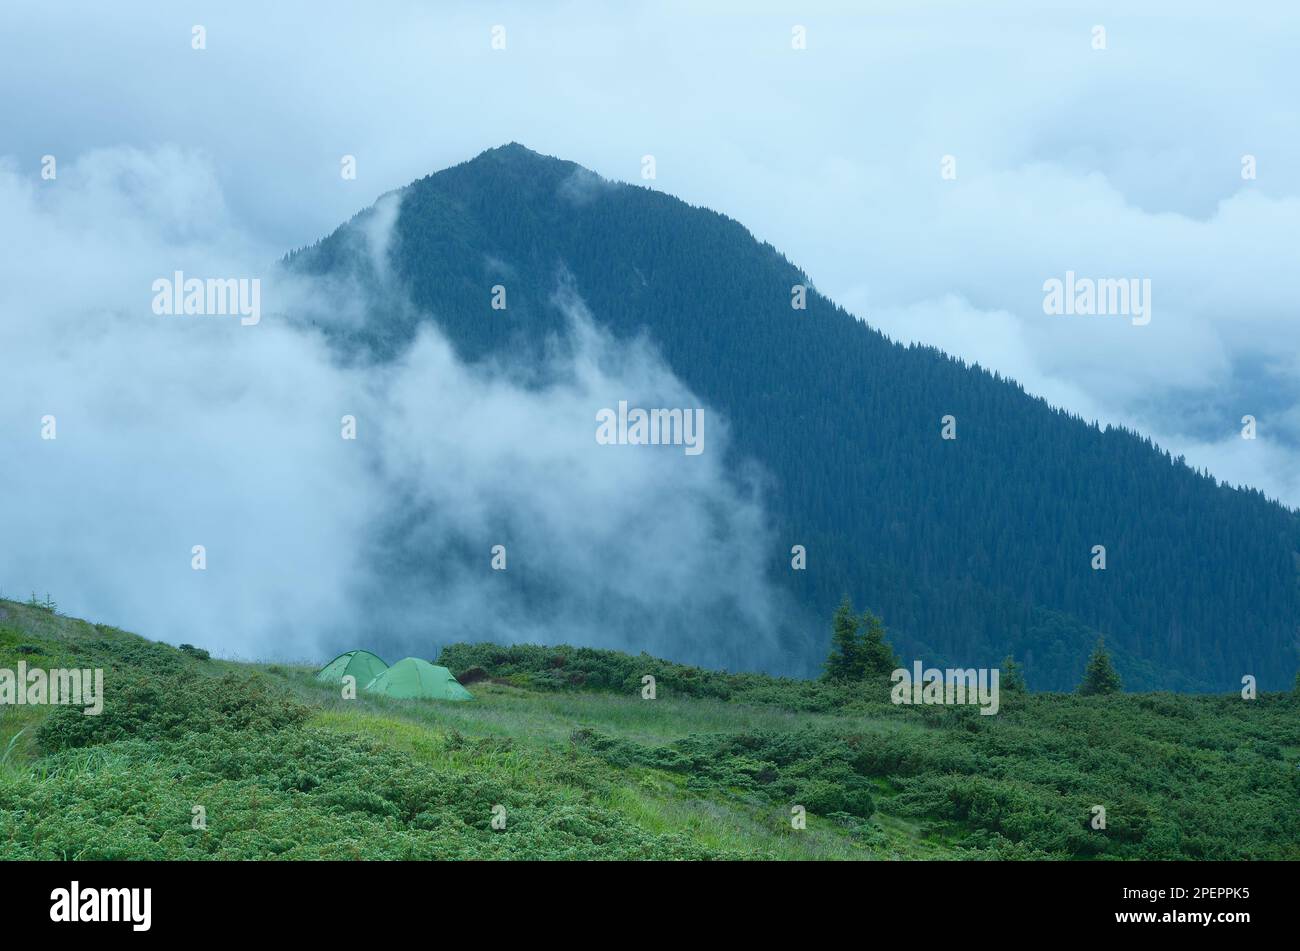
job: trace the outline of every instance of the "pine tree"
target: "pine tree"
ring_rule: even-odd
[[[866,610],[861,617],[863,631],[860,650],[863,660],[863,675],[888,677],[900,664],[891,646],[885,639],[886,632],[881,618]]]
[[[859,638],[859,623],[854,614],[850,598],[845,595],[835,613],[832,623],[832,639],[831,652],[825,664],[824,680],[833,681],[853,681],[862,679],[864,671],[864,658],[862,652],[862,644]]]
[[[1298,698],[1300,696],[1300,671],[1297,671],[1294,683],[1294,692]]]
[[[1001,669],[1000,689],[1012,692],[1027,692],[1027,687],[1022,668],[1009,653],[1000,665]]]
[[[1115,693],[1121,691],[1121,681],[1104,646],[1104,637],[1099,637],[1093,653],[1088,663],[1083,681],[1079,686],[1078,691],[1081,695],[1101,695]]]

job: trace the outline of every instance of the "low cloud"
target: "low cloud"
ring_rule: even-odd
[[[672,446],[607,446],[596,443],[596,412],[623,399],[642,406],[702,407],[646,342],[614,343],[560,279],[556,299],[574,331],[541,368],[463,364],[431,325],[389,366],[339,365],[319,327],[356,319],[376,304],[351,283],[325,285],[264,267],[273,258],[232,224],[206,162],[188,152],[119,149],[88,154],[46,183],[8,168],[0,173],[0,235],[16,253],[0,262],[0,441],[6,456],[0,494],[0,588],[8,598],[50,592],[64,611],[170,641],[199,643],[231,656],[314,659],[354,645],[427,656],[452,639],[561,641],[649,652],[733,668],[775,666],[789,608],[765,574],[772,550],[762,503],[761,475],[728,454],[725,422],[708,409],[709,451],[693,457]],[[151,283],[178,270],[189,276],[263,280],[263,318],[256,327],[241,326],[238,317],[161,317],[151,313]],[[381,278],[399,199],[383,201],[363,231]],[[356,418],[356,439],[341,438],[344,416]],[[491,568],[495,545],[505,548],[505,571]],[[195,545],[205,549],[206,570],[191,568]],[[56,439],[42,439],[47,417],[54,418]]]

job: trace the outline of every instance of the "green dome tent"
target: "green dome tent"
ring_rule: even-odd
[[[398,699],[419,699],[472,700],[473,696],[458,682],[446,667],[438,666],[418,658],[408,657],[396,663],[370,681],[365,688],[368,692],[378,693]]]
[[[344,676],[353,676],[358,687],[363,687],[389,668],[386,662],[373,653],[363,650],[354,650],[341,654],[319,671],[315,678],[323,682],[341,683]]]

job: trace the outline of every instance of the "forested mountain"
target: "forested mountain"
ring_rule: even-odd
[[[1104,633],[1127,687],[1227,691],[1251,673],[1269,690],[1290,685],[1300,644],[1300,516],[1255,492],[1222,486],[1130,431],[1094,427],[1027,394],[1014,382],[926,347],[895,344],[810,288],[806,310],[791,309],[791,285],[808,283],[806,274],[727,217],[646,188],[608,183],[575,165],[511,144],[416,182],[393,196],[401,202],[386,260],[413,308],[384,307],[362,328],[335,334],[339,347],[357,358],[388,361],[411,339],[419,320],[436,320],[465,360],[528,353],[567,328],[554,296],[561,273],[570,279],[597,321],[620,339],[647,335],[682,381],[728,421],[737,458],[758,460],[770,476],[767,505],[782,544],[771,551],[772,574],[821,620],[804,671],[823,657],[831,611],[845,592],[884,617],[900,657],[986,667],[1014,652],[1034,689],[1073,688],[1098,633]],[[321,242],[289,256],[289,266],[311,274],[350,273],[365,279],[373,267],[358,238],[377,213],[371,208]],[[490,310],[490,287],[508,287],[508,310]],[[789,549],[807,546],[807,570],[791,571]],[[941,417],[955,416],[958,439],[941,439]],[[1092,570],[1092,546],[1106,546],[1106,570]]]

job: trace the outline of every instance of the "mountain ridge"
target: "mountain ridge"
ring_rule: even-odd
[[[1062,689],[1097,635],[1106,634],[1120,670],[1134,686],[1196,690],[1225,689],[1247,672],[1278,688],[1290,681],[1300,632],[1300,516],[1254,489],[1224,486],[1131,430],[1093,424],[1028,393],[1019,383],[931,347],[899,344],[814,290],[803,271],[732,218],[651,189],[604,179],[574,163],[509,143],[402,188],[388,259],[410,308],[380,308],[361,329],[334,333],[341,350],[381,363],[397,356],[424,321],[436,321],[460,356],[470,363],[507,352],[525,360],[567,329],[552,298],[557,268],[568,272],[598,322],[621,340],[648,334],[676,374],[710,406],[726,414],[738,452],[763,464],[778,482],[768,507],[780,538],[809,550],[808,571],[791,573],[783,550],[773,554],[772,574],[821,618],[846,591],[883,615],[905,655],[993,664],[1007,651],[1023,658],[1031,685]],[[355,273],[377,285],[355,238],[372,206],[316,244],[286,256],[289,267],[308,274]],[[509,309],[490,311],[488,289],[498,282],[509,286]],[[949,413],[957,418],[958,439],[941,440],[940,419]],[[793,284],[808,286],[806,311],[789,306]],[[1107,547],[1106,571],[1089,567],[1094,544]],[[806,669],[816,654],[798,645]]]

